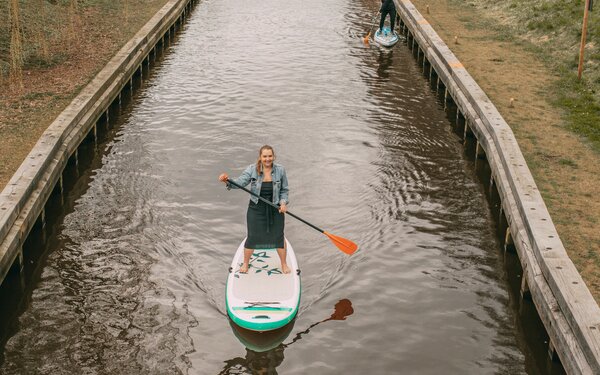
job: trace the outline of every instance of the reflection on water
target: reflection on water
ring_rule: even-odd
[[[390,76],[389,71],[388,71],[393,62],[393,57],[394,49],[389,49],[381,48],[377,55],[377,73],[379,78],[384,79],[388,79]]]
[[[351,301],[347,299],[342,299],[336,303],[333,314],[330,317],[312,324],[303,331],[297,333],[291,342],[284,344],[283,341],[288,337],[294,326],[295,320],[283,327],[272,331],[262,332],[251,331],[238,326],[230,320],[230,324],[235,335],[246,348],[246,353],[245,357],[238,357],[225,361],[225,366],[221,372],[219,372],[220,375],[249,373],[256,374],[277,374],[276,368],[280,366],[284,359],[284,350],[302,338],[303,335],[307,335],[311,329],[322,323],[332,320],[346,320],[346,318],[354,313]]]

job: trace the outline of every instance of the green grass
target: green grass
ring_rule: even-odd
[[[563,158],[559,159],[559,164],[575,168],[577,168],[577,166],[576,162],[569,158]]]
[[[596,150],[600,152],[600,105],[594,94],[591,83],[581,82],[577,81],[576,77],[567,74],[558,84],[558,97],[555,103],[566,110],[567,125],[572,131],[589,139]]]

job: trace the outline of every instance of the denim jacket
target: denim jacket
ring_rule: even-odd
[[[275,163],[273,163],[273,167],[271,172],[273,184],[273,203],[277,205],[283,202],[287,204],[289,203],[288,192],[288,182],[286,172],[283,166]],[[251,183],[250,190],[259,196],[263,180],[263,174],[259,175],[256,169],[256,165],[252,164],[246,168],[240,176],[232,181],[244,187]],[[254,204],[258,203],[259,199],[251,194],[250,199]],[[233,185],[227,184],[227,188],[237,188]]]

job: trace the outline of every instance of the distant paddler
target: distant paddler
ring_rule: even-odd
[[[378,29],[379,34],[384,34],[384,24],[386,16],[389,14],[390,18],[390,32],[393,36],[396,16],[396,10],[395,5],[393,0],[381,0],[382,6],[381,4],[380,12],[381,16],[379,26],[379,31]],[[383,35],[386,36],[388,35]]]

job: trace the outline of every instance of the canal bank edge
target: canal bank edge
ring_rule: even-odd
[[[169,37],[181,24],[196,0],[171,0],[162,7],[116,54],[96,76],[74,99],[46,130],[0,194],[0,285],[13,266],[19,267],[19,273],[23,268],[23,259],[22,246],[37,220],[45,221],[45,204],[55,187],[62,189],[62,173],[69,159],[73,157],[77,158],[77,149],[80,144],[91,132],[95,133],[97,121],[104,115],[108,116],[108,109],[113,102],[119,102],[121,92],[127,84],[131,82],[135,74],[141,74],[145,63],[149,64],[150,55],[159,44],[164,46],[164,39]]]
[[[495,186],[500,196],[501,206],[499,221],[506,220],[506,244],[515,244],[523,269],[523,289],[529,291],[554,348],[568,373],[600,373],[600,309],[566,252],[516,141],[513,132],[493,104],[426,20],[408,0],[395,1],[409,43],[417,44],[417,61],[423,54],[423,70],[425,74],[429,64],[430,76],[437,75],[445,88],[446,101],[449,97],[458,107],[457,122],[463,122],[465,134],[470,131],[477,139],[477,156],[488,160],[492,173],[489,187]]]

